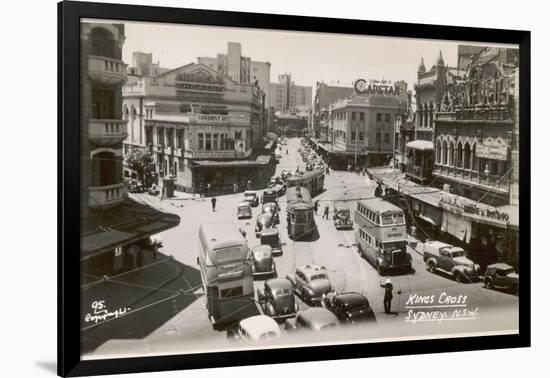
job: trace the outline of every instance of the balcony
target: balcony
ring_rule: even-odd
[[[126,81],[127,77],[126,68],[126,64],[121,60],[111,58],[102,56],[88,55],[88,74],[91,80],[104,85],[115,85]]]
[[[433,175],[445,179],[449,179],[463,184],[474,185],[489,190],[505,193],[509,193],[509,180],[505,177],[499,175],[487,174],[473,170],[436,164],[433,171]]]
[[[126,191],[124,183],[118,183],[118,184],[96,187],[88,187],[88,206],[91,208],[106,208],[114,206],[124,201]]]
[[[128,120],[106,119],[88,119],[88,134],[90,142],[100,146],[112,146],[121,143],[128,135],[126,127]]]
[[[246,158],[251,155],[252,149],[242,152],[231,150],[190,150],[193,159],[233,159]]]

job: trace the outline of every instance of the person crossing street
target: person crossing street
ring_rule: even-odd
[[[215,197],[212,197],[211,201],[212,205],[212,211],[215,212],[216,204],[217,201]]]

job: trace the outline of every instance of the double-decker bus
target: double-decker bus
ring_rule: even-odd
[[[289,238],[295,240],[311,236],[316,227],[314,220],[314,205],[310,193],[308,189],[300,186],[297,186],[287,191],[287,205],[286,209],[287,213],[287,229]]]
[[[323,191],[324,181],[324,173],[321,169],[316,169],[311,171],[307,171],[303,173],[290,176],[286,179],[287,188],[298,187],[303,187],[308,189],[312,197],[314,197]]]
[[[209,223],[199,225],[199,255],[197,259],[200,266],[201,276],[209,317],[215,329],[221,329],[251,315],[250,311],[255,310],[253,285],[252,262],[247,242],[235,225],[226,223]]]
[[[357,203],[354,220],[356,225],[355,232],[355,240],[361,254],[371,265],[375,267],[380,275],[390,271],[398,271],[409,272],[411,268],[411,257],[407,252],[407,238],[405,217],[402,209],[380,198],[372,198],[374,199],[362,200]]]

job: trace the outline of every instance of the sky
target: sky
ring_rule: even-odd
[[[271,82],[276,82],[279,74],[290,72],[295,83],[312,87],[313,97],[315,92],[315,84],[318,80],[333,85],[351,86],[353,81],[357,78],[396,81],[405,79],[410,90],[416,80],[417,69],[422,56],[428,71],[435,62],[440,50],[446,63],[451,67],[456,67],[458,41],[436,41],[406,38],[393,38],[336,34],[253,29],[136,22],[124,22],[126,38],[123,48],[123,60],[130,65],[132,61],[132,52],[137,51],[152,53],[154,62],[160,62],[160,66],[166,68],[175,68],[197,61],[197,57],[202,56],[214,57],[219,53],[227,53],[227,42],[240,42],[242,47],[242,55],[249,57],[254,61],[269,61],[271,65]]]

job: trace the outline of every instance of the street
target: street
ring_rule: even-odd
[[[307,342],[321,342],[354,340],[359,342],[418,337],[447,337],[452,334],[509,333],[518,329],[518,297],[509,293],[485,289],[482,282],[458,283],[445,274],[428,272],[420,252],[408,247],[413,261],[413,272],[409,274],[380,277],[374,268],[358,254],[355,244],[354,230],[338,231],[332,223],[332,206],[336,200],[350,208],[353,217],[357,198],[373,197],[375,186],[367,177],[350,172],[332,171],[325,178],[325,191],[316,197],[320,204],[318,213],[315,217],[319,238],[309,241],[293,241],[287,237],[285,195],[279,198],[281,222],[278,226],[283,244],[283,255],[275,258],[278,276],[283,277],[304,265],[313,264],[326,266],[333,286],[337,292],[355,291],[365,295],[375,313],[376,324],[363,327],[351,327],[349,331],[341,331],[336,334],[327,333],[322,336],[300,337],[284,337],[278,342],[285,346]],[[227,350],[240,347],[227,339],[225,332],[214,331],[208,318],[202,287],[196,284],[196,271],[194,280],[183,287],[175,287],[175,283],[168,284],[168,289],[174,291],[192,289],[189,294],[194,298],[151,332],[136,338],[111,339],[86,354],[83,358],[103,358],[114,355],[121,356],[192,353],[204,351]],[[259,244],[254,232],[254,224],[261,207],[253,208],[253,218],[245,220],[237,220],[237,206],[243,199],[243,192],[217,197],[216,212],[212,211],[210,199],[190,196],[186,199],[162,199],[145,194],[131,194],[134,199],[163,211],[178,214],[181,218],[180,226],[159,234],[163,242],[162,253],[189,267],[197,269],[198,229],[200,224],[221,220],[234,223],[236,227],[246,230],[249,248]],[[282,146],[282,158],[277,166],[277,175],[283,170],[295,171],[298,165],[303,171],[306,167],[297,151],[301,141],[297,139],[288,139],[288,146]],[[379,286],[389,277],[394,285],[393,314],[385,314],[383,304],[384,289]],[[328,220],[320,219],[325,205],[330,206],[331,212]],[[263,280],[255,280],[255,289],[263,285]],[[175,281],[179,285],[186,280],[185,271],[180,280]],[[300,310],[309,307],[300,301]],[[117,320],[124,327],[124,317]],[[140,316],[150,316],[146,310]],[[423,298],[419,304],[416,298]],[[138,302],[133,308],[140,308]]]

